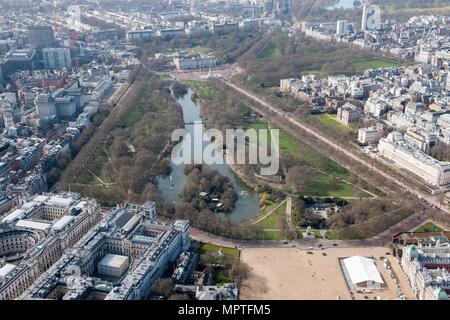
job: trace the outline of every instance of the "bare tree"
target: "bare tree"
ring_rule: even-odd
[[[161,278],[154,283],[152,287],[152,292],[157,295],[162,296],[167,299],[172,294],[173,290],[173,283],[171,279],[169,278]]]
[[[311,181],[314,173],[313,169],[307,166],[295,166],[290,168],[287,174],[287,183],[295,193],[304,194],[307,186]]]

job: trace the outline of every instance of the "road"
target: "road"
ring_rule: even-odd
[[[430,195],[417,190],[399,180],[373,165],[350,150],[344,148],[322,134],[311,128],[297,121],[284,112],[274,107],[261,99],[253,93],[246,90],[234,84],[227,81],[223,82],[228,86],[246,97],[256,103],[249,106],[253,109],[264,116],[267,116],[269,112],[271,117],[275,116],[278,117],[279,122],[287,122],[304,131],[329,147],[342,154],[354,161],[365,166],[369,170],[377,174],[385,179],[398,185],[405,190],[425,200],[430,204],[435,206],[448,213],[450,213],[449,208],[441,205],[435,198]]]
[[[311,247],[316,247],[321,246],[325,248],[330,248],[336,246],[341,247],[367,247],[384,245],[387,243],[382,243],[378,240],[338,240],[316,239],[304,239],[298,240],[296,239],[287,241],[269,240],[258,240],[254,241],[250,240],[241,240],[231,239],[219,236],[191,227],[190,230],[190,235],[192,239],[204,243],[209,243],[224,247],[239,248],[283,248],[294,247],[302,250],[306,250]]]

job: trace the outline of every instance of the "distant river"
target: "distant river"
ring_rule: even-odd
[[[254,217],[259,210],[259,198],[257,193],[252,188],[247,185],[238,177],[234,173],[227,164],[219,165],[215,164],[210,166],[217,170],[220,174],[229,178],[233,185],[235,191],[238,195],[238,199],[236,203],[233,212],[227,214],[217,213],[223,217],[227,217],[233,222],[239,223],[250,218]],[[172,171],[171,175],[167,177],[161,175],[158,179],[158,187],[166,201],[172,203],[178,203],[181,199],[179,194],[186,177],[184,173],[184,165],[177,165],[173,163],[171,158]],[[200,106],[191,99],[193,92],[189,87],[187,94],[180,98],[176,99],[182,108],[185,127],[193,136],[194,126],[193,122],[197,122],[202,121]],[[174,153],[182,145],[180,144],[174,147]],[[204,126],[201,124],[202,130],[204,130]]]

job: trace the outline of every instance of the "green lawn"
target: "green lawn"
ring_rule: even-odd
[[[261,217],[268,213],[269,212],[277,206],[277,204],[275,203],[270,202],[268,205],[266,205],[263,209],[259,211],[258,216]]]
[[[270,215],[268,217],[261,221],[255,225],[259,226],[264,229],[275,229],[279,228],[278,223],[280,216],[285,215],[286,213],[286,202],[282,205]]]
[[[286,214],[286,202],[275,211],[269,216],[263,220],[255,224],[265,230],[263,230],[258,239],[265,240],[282,240],[291,239],[290,235],[286,235],[286,234],[278,230],[279,226],[279,218]],[[271,210],[279,204],[270,204],[266,209],[264,213],[265,214]]]
[[[281,56],[281,50],[277,43],[270,43],[268,46],[263,49],[259,56],[262,58],[276,58]]]
[[[318,172],[315,176],[313,181],[309,183],[305,191],[305,195],[314,196],[322,196],[345,197],[356,197],[358,196],[365,197],[369,196],[366,193],[355,188],[351,185],[346,183],[339,180],[333,179],[333,177],[319,173]]]
[[[198,97],[203,98],[207,98],[212,96],[215,94],[215,90],[208,87],[201,86],[197,88],[196,91],[195,91],[198,96]]]
[[[415,15],[424,14],[447,14],[450,10],[450,6],[447,5],[439,6],[421,7],[417,7],[399,8],[394,5],[383,5],[381,8],[384,13],[392,15],[405,14],[411,14]]]
[[[436,231],[443,231],[442,228],[441,228],[437,226],[431,222],[429,222],[415,229],[414,232],[419,232]]]
[[[345,125],[337,121],[336,118],[337,116],[334,114],[320,114],[314,116],[317,120],[323,124],[334,128],[340,131],[345,132],[356,132],[358,131],[358,127],[353,125]]]
[[[337,234],[332,231],[327,231],[325,234],[326,239],[331,240],[338,240],[339,238]]]
[[[212,50],[210,49],[205,47],[197,46],[199,47],[195,47],[186,49],[188,51],[194,52],[197,53],[204,53],[209,52]]]
[[[303,164],[320,170],[341,179],[344,179],[351,182],[356,181],[356,177],[351,174],[345,169],[330,159],[320,154],[305,144],[296,139],[286,132],[280,129],[279,134],[279,147],[282,156],[291,158],[299,164]],[[305,194],[319,196],[351,197],[360,195],[360,191],[351,185],[342,181],[334,179],[330,176],[317,172],[313,180],[306,189]],[[253,122],[246,127],[258,130],[268,128],[267,122],[264,120]],[[330,121],[339,124],[339,123],[330,117]],[[363,192],[362,197],[369,196]],[[354,130],[352,128],[348,130]]]
[[[140,121],[144,113],[142,109],[141,108],[137,106],[132,112],[128,118],[127,117],[126,125],[129,127],[133,126],[135,124]]]
[[[200,47],[188,47],[182,48],[178,50],[166,50],[159,53],[166,55],[173,54],[174,54],[181,51],[185,52],[200,53],[204,53],[209,52],[212,50],[207,48],[199,46]]]
[[[314,168],[318,168],[323,171],[341,178],[349,178],[350,174],[346,169],[342,167],[332,160],[321,154],[305,144],[291,136],[291,135],[280,129],[280,136],[279,134],[280,144],[280,150],[282,155],[287,155],[291,157],[300,164],[308,165]]]
[[[257,120],[259,121],[252,122],[246,127],[248,128],[255,129],[257,133],[257,137],[259,138],[259,130],[263,129],[268,130],[268,125],[266,121],[262,120]],[[269,131],[267,131],[267,142],[269,146],[271,143],[271,136]],[[258,139],[258,143],[259,145],[259,141]]]
[[[260,238],[262,240],[290,240],[291,238],[291,236],[287,234],[285,234],[279,231],[265,230]]]
[[[396,66],[401,64],[400,62],[392,60],[387,59],[373,58],[362,58],[360,59],[356,59],[352,61],[351,66],[356,69],[355,71],[359,73],[365,71],[366,69],[370,69],[387,68]]]
[[[206,253],[212,252],[210,253],[215,253],[219,252],[220,249],[222,253],[225,254],[231,255],[235,257],[238,255],[238,249],[223,247],[212,244],[203,244],[200,250],[200,256]]]

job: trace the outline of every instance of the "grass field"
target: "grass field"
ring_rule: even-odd
[[[219,251],[223,253],[224,254],[232,255],[233,257],[237,257],[238,253],[238,249],[223,247],[212,244],[203,244],[200,250],[200,256],[207,253],[218,253]]]
[[[200,47],[187,47],[179,49],[169,50],[162,51],[161,54],[165,54],[166,55],[173,54],[182,51],[186,52],[199,53],[203,53],[210,52],[211,50],[211,49],[204,47]]]
[[[286,214],[286,203],[282,205],[270,215],[263,220],[257,223],[257,226],[262,228],[263,230],[258,239],[263,240],[284,240],[292,238],[288,235],[287,235],[280,230],[279,221],[282,216]],[[272,203],[266,207],[260,214],[262,216],[266,214],[275,208],[278,204]]]
[[[262,235],[259,239],[262,240],[290,240],[292,237],[290,235],[283,233],[279,231],[273,230],[264,230],[263,234]]]
[[[272,202],[269,203],[269,204],[264,207],[264,208],[259,211],[258,216],[261,217],[267,214],[268,213],[277,206],[277,204]]]
[[[415,7],[407,8],[397,8],[396,6],[392,5],[385,5],[381,7],[382,11],[386,13],[391,15],[408,14],[418,15],[421,14],[448,14],[450,11],[450,6],[443,6],[429,7],[419,8]]]
[[[351,185],[343,182],[339,180],[333,179],[333,177],[319,173],[317,173],[314,178],[314,179],[307,187],[305,191],[305,195],[312,196],[321,196],[344,197],[359,197],[357,196],[365,197],[369,196],[366,193],[355,188]]]
[[[265,59],[270,58],[277,58],[281,57],[283,53],[282,50],[286,47],[287,39],[284,37],[276,37],[272,39],[273,41],[267,43],[265,47],[259,52],[258,51],[257,57]]]
[[[280,56],[281,56],[281,51],[277,44],[273,43],[272,44],[265,48],[261,54],[262,57],[267,58],[276,58]]]
[[[389,68],[390,67],[396,66],[401,64],[400,62],[392,60],[387,59],[375,58],[364,58],[360,59],[355,59],[351,62],[351,66],[355,69],[356,72],[362,72],[367,69]]]
[[[268,217],[261,221],[255,225],[259,226],[264,229],[275,229],[279,228],[279,223],[280,216],[282,216],[286,214],[286,202],[282,205],[270,215]],[[277,204],[274,204],[271,209],[266,210],[268,211],[272,210]]]
[[[255,121],[257,122],[252,122],[246,127],[257,130],[256,131],[259,139],[259,130],[268,130],[268,126],[266,121]],[[268,139],[267,143],[270,144],[271,144],[271,136],[268,132],[267,137]],[[259,145],[259,140],[258,143]]]
[[[331,240],[338,240],[339,238],[337,234],[331,231],[327,231],[325,234],[326,239]]]
[[[429,222],[415,229],[414,232],[418,232],[435,231],[443,231],[442,228],[441,228],[437,226],[431,222]]]
[[[308,146],[293,137],[281,129],[279,135],[279,144],[281,156],[291,158],[299,164],[307,165],[326,173],[316,172],[315,176],[306,189],[305,194],[313,196],[326,196],[343,197],[368,196],[363,192],[361,195],[361,191],[349,184],[334,178],[332,176],[350,181],[355,181],[356,177],[351,174],[345,169],[330,159],[320,154]],[[253,128],[257,130],[262,129],[269,129],[266,121],[262,120],[257,122],[253,122],[248,125],[249,128]],[[335,121],[331,117],[329,121],[333,121],[338,124],[340,124]]]
[[[333,114],[320,114],[314,116],[317,120],[323,124],[334,128],[340,131],[345,132],[357,132],[358,128],[357,126],[350,125],[348,126],[341,123],[336,120],[337,115]]]
[[[215,94],[215,90],[211,88],[203,86],[199,86],[195,91],[198,97],[201,98],[208,98],[214,95]]]

